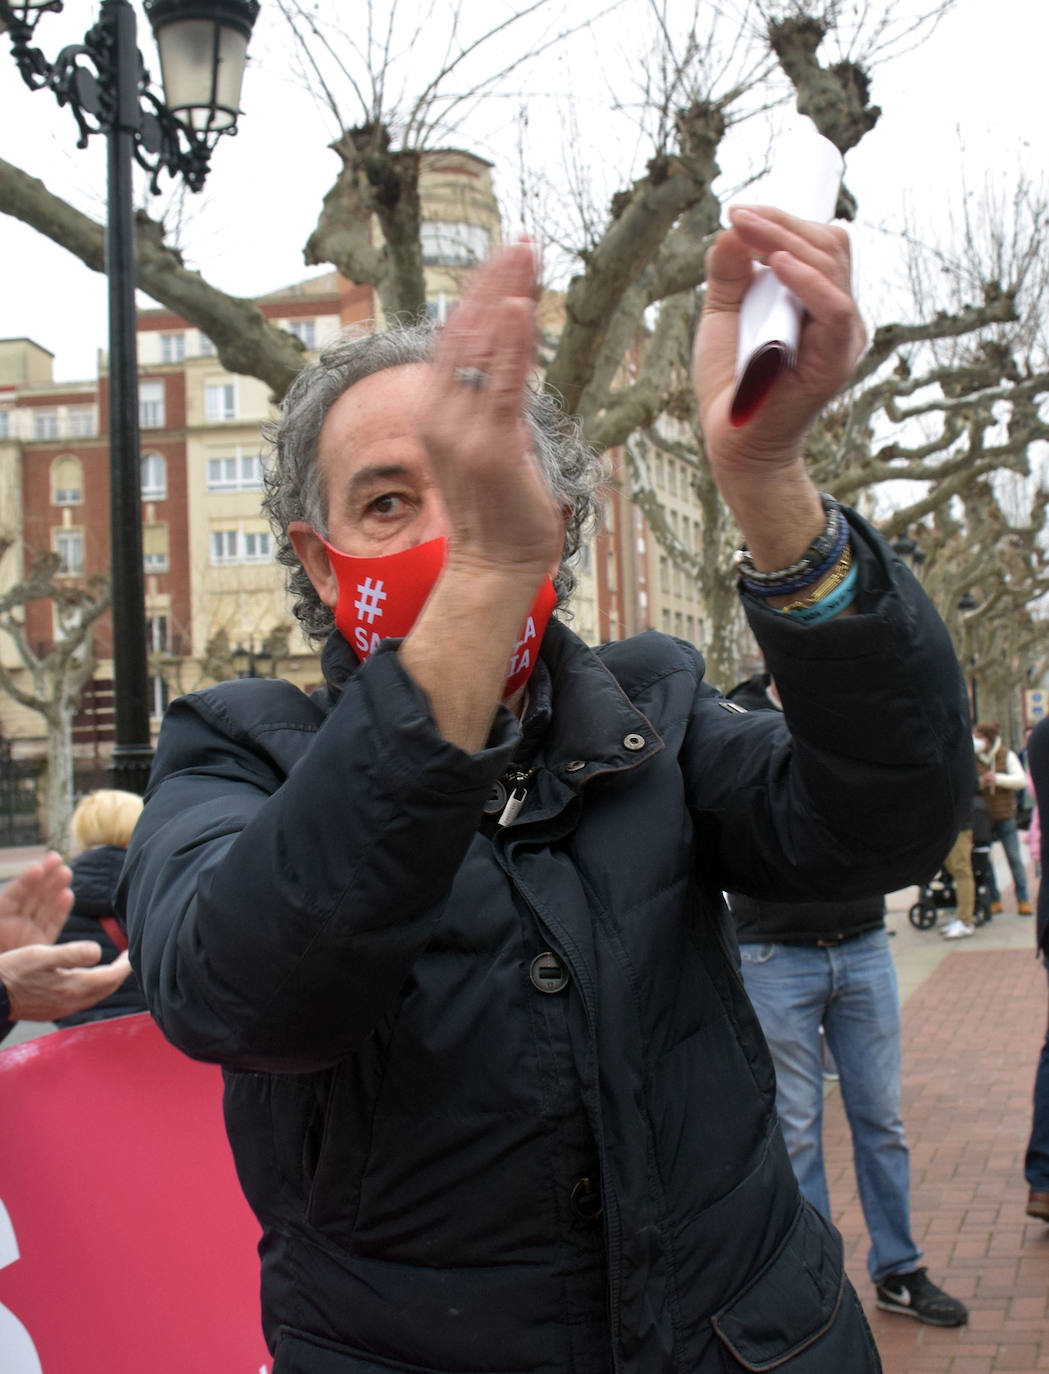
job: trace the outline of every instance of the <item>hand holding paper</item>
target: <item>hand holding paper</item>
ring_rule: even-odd
[[[784,367],[795,367],[803,312],[802,302],[768,267],[758,266],[740,309],[735,391],[730,412],[732,423],[740,427],[753,417]],[[761,200],[801,219],[825,223],[833,218],[843,172],[843,158],[834,144],[811,129],[799,131],[788,137],[777,150],[777,164],[760,189]]]

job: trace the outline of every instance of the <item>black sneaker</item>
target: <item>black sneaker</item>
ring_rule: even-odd
[[[876,1286],[877,1306],[881,1309],[914,1317],[927,1324],[944,1327],[953,1327],[965,1324],[969,1314],[963,1303],[947,1294],[928,1279],[926,1269],[922,1267],[910,1272],[886,1275]]]

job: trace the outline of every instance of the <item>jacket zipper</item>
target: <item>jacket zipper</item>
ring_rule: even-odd
[[[499,828],[508,826],[517,818],[527,797],[527,786],[534,775],[534,770],[523,770],[511,768],[506,771],[504,778],[509,794],[508,799],[498,821]]]

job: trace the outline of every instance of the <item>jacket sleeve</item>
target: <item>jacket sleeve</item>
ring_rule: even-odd
[[[949,850],[971,798],[973,779],[972,745],[965,683],[945,627],[916,581],[875,531],[849,510],[860,580],[857,614],[806,627],[745,596],[746,612],[778,689],[785,713],[729,714],[715,694],[698,695],[685,744],[701,861],[715,859],[724,889],[763,899],[814,900],[877,895],[929,878]]]
[[[517,733],[516,721],[500,710],[493,746],[472,757],[444,741],[433,724],[426,697],[404,673],[394,652],[379,651],[352,678],[328,718],[302,721],[302,712],[316,709],[287,683],[257,682],[236,698],[220,689],[175,701],[163,725],[145,807],[132,839],[117,899],[127,921],[132,961],[152,1012],[168,1038],[188,1054],[239,1068],[302,1072],[334,1062],[359,1044],[389,1007],[433,929],[493,782],[510,759]]]
[[[995,786],[1005,790],[1020,791],[1026,784],[1026,775],[1018,757],[1013,751],[1009,750],[1006,754],[1006,768],[1004,772],[996,772],[995,777]]]

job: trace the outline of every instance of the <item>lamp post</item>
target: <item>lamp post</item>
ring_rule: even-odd
[[[916,575],[920,577],[922,566],[926,560],[926,556],[917,543],[908,533],[904,532],[897,536],[892,542],[890,546],[898,557],[905,562],[909,563]]]
[[[15,63],[30,89],[50,88],[60,105],[69,105],[80,132],[76,146],[85,148],[90,134],[104,133],[107,140],[107,197],[106,258],[109,324],[109,460],[115,736],[110,772],[114,787],[143,793],[152,762],[141,520],[137,354],[135,322],[135,247],[132,202],[132,157],[151,174],[151,191],[158,191],[161,172],[183,179],[192,192],[202,189],[217,138],[235,131],[246,50],[258,9],[258,0],[143,0],[159,47],[166,104],[153,92],[136,39],[136,19],[130,0],[102,0],[98,21],[79,43],[63,49],[52,64],[32,42],[34,30],[43,13],[62,11],[62,0],[0,0],[0,30],[8,31]]]
[[[231,656],[234,669],[238,678],[268,677],[273,656],[265,646],[257,652],[254,648],[254,642],[249,642],[248,646],[237,645]]]
[[[978,604],[970,592],[965,591],[956,605],[963,618],[963,624],[966,634],[969,662],[971,690],[971,700],[972,718],[974,723],[979,720],[977,679],[975,670],[976,660],[972,644],[972,632],[968,617],[973,612],[978,609]]]

